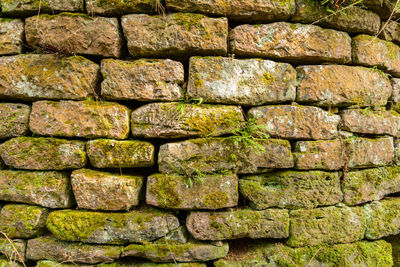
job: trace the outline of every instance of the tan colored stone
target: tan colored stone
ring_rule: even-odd
[[[84,0],[67,0],[69,1],[61,0],[8,0],[6,1],[1,1],[1,6],[2,12],[9,16],[27,16],[36,15],[39,13],[56,13],[64,11],[69,12],[80,12],[84,11]]]
[[[362,107],[369,106],[385,106],[392,92],[392,88],[390,82],[384,74],[372,69],[361,67],[356,67],[337,65],[319,65],[317,66],[301,66],[296,68],[299,84],[297,88],[297,96],[296,101],[327,107],[339,107],[355,105]]]
[[[154,57],[187,58],[194,55],[226,55],[227,51],[228,25],[227,18],[209,18],[199,14],[175,13],[175,14],[155,16],[151,16],[143,14],[135,15],[135,14],[123,16],[121,19],[124,35],[128,42],[128,47],[130,54],[134,57]]]
[[[34,103],[33,102],[29,125],[32,132],[39,135],[45,135],[71,137],[100,138],[103,137],[107,138],[124,139],[128,137],[129,131],[129,116],[130,110],[126,107],[117,103],[98,101],[62,101],[58,102],[48,101],[39,101]]]
[[[378,36],[382,39],[387,40],[385,41],[390,41],[398,45],[400,45],[400,23],[399,23],[395,21],[389,21],[387,25],[384,26],[382,31],[380,35]]]
[[[393,78],[391,79],[392,89],[393,87],[391,98],[389,99],[389,103],[391,107],[391,109],[395,110],[396,112],[400,112],[400,79],[398,78]]]
[[[159,101],[176,101],[183,98],[183,90],[180,86],[184,81],[184,71],[182,63],[168,59],[164,60],[149,60],[143,59],[132,61],[126,61],[111,59],[106,59],[102,61],[101,68],[102,74],[104,79],[101,85],[101,94],[105,99],[120,100]]]
[[[318,26],[298,24],[294,24],[283,22],[260,25],[241,25],[233,29],[230,33],[230,52],[238,56],[247,57],[256,57],[269,58],[301,63],[316,63],[325,62],[348,63],[351,61],[351,40],[348,34],[343,32],[327,29],[323,29]]]
[[[264,106],[252,108],[248,112],[248,118],[254,118],[258,124],[265,125],[268,130],[267,133],[275,137],[294,139],[312,139],[316,140],[323,139],[331,139],[337,137],[338,135],[337,127],[340,121],[340,116],[328,112],[322,109],[317,107],[294,105],[277,105],[273,106]]]
[[[22,104],[4,103],[0,103],[0,139],[14,137],[18,136],[22,136],[26,134],[28,130],[28,123],[30,111],[30,107],[28,105]]]
[[[120,16],[124,14],[139,13],[151,14],[155,14],[157,10],[156,7],[156,1],[152,0],[136,0],[132,1],[118,0],[107,1],[99,0],[86,0],[86,8],[89,15],[95,14],[105,16]]]
[[[93,17],[81,14],[76,14],[62,13],[58,15],[43,15],[31,17],[25,20],[25,33],[27,42],[30,46],[39,47],[43,49],[55,50],[70,54],[79,54],[100,56],[109,57],[120,57],[122,54],[123,41],[117,18]]]
[[[22,52],[22,46],[24,35],[24,23],[19,19],[6,19],[0,18],[0,55],[7,55],[18,54]]]
[[[0,238],[0,254],[3,254],[6,258],[11,259],[11,258],[16,260],[15,261],[21,262],[25,261],[26,241],[27,240],[19,239],[13,239],[11,242],[5,238]],[[2,266],[1,264],[0,262],[0,266]]]
[[[0,98],[7,98],[27,100],[28,101],[42,99],[75,99],[77,100],[84,99],[95,94],[95,90],[99,80],[99,66],[93,62],[82,57],[75,56],[71,57],[64,57],[53,55],[25,54],[27,55],[21,55],[5,57],[0,57],[0,68],[3,72],[0,72]]]

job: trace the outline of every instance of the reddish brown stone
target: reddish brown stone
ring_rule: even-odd
[[[380,35],[378,36],[382,39],[387,40],[385,41],[390,41],[398,45],[400,45],[400,23],[399,23],[395,21],[389,21],[388,24],[385,25]]]
[[[8,0],[4,1],[1,1],[1,9],[3,13],[9,16],[29,16],[36,15],[40,13],[50,13],[52,14],[64,11],[71,12],[80,12],[84,11],[84,0],[70,0],[66,1],[60,0]]]
[[[20,104],[4,103],[0,103],[0,139],[14,137],[18,136],[22,136],[26,134],[28,130],[28,123],[30,111],[30,107],[28,105]]]
[[[24,23],[19,19],[6,19],[0,18],[0,55],[7,55],[18,54],[22,52],[22,47],[24,32]]]
[[[89,15],[95,14],[105,16],[120,16],[124,14],[140,13],[149,14],[155,14],[157,10],[157,2],[153,0],[133,0],[135,1],[115,0],[108,1],[100,0],[86,0],[86,8]]]

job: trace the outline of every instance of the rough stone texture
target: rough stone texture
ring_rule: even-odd
[[[0,254],[2,254],[8,258],[12,258],[16,260],[17,261],[21,262],[25,261],[26,240],[20,239],[13,239],[11,244],[10,241],[5,238],[0,238]],[[2,266],[1,264],[0,262],[0,266]]]
[[[155,206],[162,208],[179,209],[218,209],[236,206],[238,203],[238,179],[237,175],[231,174],[225,174],[204,175],[193,178],[174,174],[153,174],[147,178],[146,195],[146,203]]]
[[[316,66],[301,66],[296,68],[298,79],[300,82],[297,88],[297,96],[296,101],[327,107],[341,107],[355,105],[362,107],[369,106],[385,106],[392,92],[392,86],[386,75],[376,70],[362,67],[355,67],[336,65],[318,65]]]
[[[194,55],[215,55],[224,56],[227,52],[228,22],[226,18],[209,18],[199,14],[175,13],[175,14],[156,16],[151,16],[143,14],[135,15],[135,14],[123,16],[121,21],[125,37],[128,42],[128,48],[131,55],[135,57],[187,58]]]
[[[268,130],[267,133],[275,137],[294,139],[331,139],[337,137],[338,135],[337,127],[340,121],[340,116],[332,114],[317,107],[294,105],[282,105],[280,106],[266,106],[256,107],[249,110],[248,115],[249,118],[255,118],[256,122],[259,124],[265,125]]]
[[[341,173],[337,172],[307,171],[282,171],[284,172],[269,173],[253,176],[248,176],[239,180],[239,188],[242,195],[250,201],[250,206],[258,210],[261,210],[272,207],[293,209],[302,208],[314,208],[318,206],[323,206],[334,205],[343,199],[340,183]]]
[[[243,238],[248,237],[253,239],[262,238],[285,238],[289,236],[289,215],[287,210],[281,209],[269,209],[261,211],[258,211],[247,209],[238,210],[223,212],[193,212],[187,217],[186,224],[188,231],[192,234],[195,239],[202,240],[219,240]]]
[[[64,210],[51,212],[47,220],[47,227],[58,239],[66,241],[75,241],[87,243],[106,244],[115,244],[134,243],[152,241],[162,237],[179,227],[179,223],[178,218],[168,213],[153,209],[146,208],[131,211],[127,213],[105,213],[89,211]]]
[[[26,134],[28,130],[28,123],[30,111],[30,107],[28,105],[22,104],[4,103],[0,103],[0,139],[14,137],[18,136],[22,136]]]
[[[188,91],[188,95],[195,99],[202,98],[204,102],[213,103],[235,104],[248,105],[260,105],[268,103],[277,103],[290,101],[294,101],[296,96],[296,73],[294,69],[291,65],[284,63],[277,63],[268,60],[252,59],[247,59],[243,60],[237,59],[218,57],[192,57],[190,60],[189,70]]]
[[[180,262],[174,263],[155,263],[146,261],[146,262],[132,258],[133,259],[127,260],[122,260],[107,264],[101,264],[97,266],[100,267],[204,267],[208,266],[204,263],[197,263],[193,262],[189,263],[178,263]],[[48,267],[52,267],[54,266],[50,266]]]
[[[122,168],[145,167],[149,167],[153,166],[155,162],[154,147],[151,143],[143,141],[131,140],[121,141],[105,139],[100,139],[96,140],[89,140],[86,145],[87,154],[92,165],[97,168]]]
[[[38,47],[45,49],[62,51],[62,53],[91,55],[107,57],[119,57],[122,55],[123,41],[122,34],[120,31],[117,18],[93,17],[81,14],[75,14],[64,13],[57,15],[43,15],[31,17],[25,20],[25,34],[27,43],[31,46]]]
[[[391,245],[387,242],[381,240],[373,242],[362,241],[349,244],[344,244],[328,245],[324,244],[316,246],[310,246],[298,248],[292,248],[279,243],[269,243],[266,241],[254,242],[256,241],[246,242],[240,241],[230,243],[230,249],[228,255],[224,258],[214,262],[214,267],[236,267],[259,266],[308,266],[312,267],[327,266],[377,266],[388,267],[393,266],[391,251]]]
[[[252,145],[246,145],[242,143],[235,145],[235,141],[228,138],[201,138],[173,143],[168,143],[160,146],[160,150],[158,158],[158,164],[160,172],[165,173],[176,173],[189,175],[201,172],[209,173],[227,170],[234,170],[240,173],[254,173],[263,172],[271,168],[290,168],[294,166],[294,163],[289,142],[285,140],[270,139],[266,141],[259,141],[260,148]]]
[[[74,100],[84,99],[95,94],[95,89],[99,80],[99,66],[91,61],[79,56],[65,57],[57,55],[46,54],[42,55],[36,54],[21,55],[4,57],[0,57],[0,68],[3,72],[0,72],[0,98],[4,98],[21,99],[27,101],[42,99],[76,99]]]
[[[5,0],[1,2],[1,8],[3,13],[9,16],[27,16],[36,15],[40,12],[41,13],[51,13],[64,11],[73,12],[80,12],[84,11],[84,0],[70,0],[66,1],[62,0],[43,0],[39,1],[35,0]]]
[[[209,104],[200,105],[181,103],[150,103],[139,108],[133,111],[131,115],[131,130],[133,136],[152,138],[177,138],[197,136],[205,137],[208,136],[218,136],[228,134],[235,130],[244,120],[243,114],[241,108],[236,106],[216,105],[207,105]]]
[[[384,135],[386,134],[394,136],[400,136],[400,114],[394,111],[375,111],[367,109],[362,110],[358,109],[349,109],[343,111],[342,116],[343,120],[342,129],[350,131],[356,133],[367,134]]]
[[[394,142],[394,156],[393,163],[398,166],[400,165],[400,141],[399,139],[395,139]]]
[[[327,244],[348,243],[354,242],[363,239],[366,227],[366,215],[361,207],[333,206],[320,208],[290,211],[290,236],[286,243],[292,247],[296,247],[317,245],[323,243]]]
[[[385,20],[389,18],[392,14],[393,12],[393,16],[392,19],[395,19],[400,17],[400,7],[397,3],[397,7],[396,5],[396,1],[394,0],[364,0],[363,3],[364,6],[378,14],[381,18]]]
[[[298,24],[294,24],[283,22],[261,25],[241,25],[233,29],[230,33],[230,51],[238,56],[249,57],[264,57],[294,62],[311,63],[330,62],[343,63],[347,63],[351,61],[351,40],[348,34],[343,32],[327,29],[323,29],[318,26]]]
[[[124,139],[128,137],[129,131],[129,116],[130,110],[124,106],[113,102],[89,101],[62,101],[58,102],[48,101],[40,101],[33,103],[31,112],[29,125],[32,132],[39,135],[45,135],[71,137],[100,138],[103,137],[107,138]]]
[[[393,21],[389,21],[387,25],[384,27],[382,33],[378,36],[382,39],[387,40],[385,41],[390,41],[398,45],[400,45],[400,24],[397,22]]]
[[[22,45],[24,34],[24,23],[19,19],[4,19],[0,18],[0,55],[7,55],[18,54],[22,52]]]
[[[121,246],[93,245],[78,243],[74,243],[64,242],[50,236],[43,236],[35,239],[28,240],[27,245],[26,257],[31,260],[50,260],[62,262],[84,263],[93,264],[103,262],[111,262],[120,257],[123,247]],[[49,266],[53,267],[54,265]]]
[[[352,39],[352,57],[353,63],[360,65],[374,67],[374,66],[387,72],[395,77],[400,77],[400,47],[392,43],[387,41],[381,40],[372,36],[364,35],[358,35]]]
[[[344,166],[345,162],[345,152],[343,149],[343,144],[344,142],[339,139],[333,140],[304,141],[296,142],[293,155],[295,159],[295,168],[303,170],[317,169],[328,170],[339,170]]]
[[[86,267],[94,267],[95,265],[77,264],[75,263],[66,263],[53,261],[47,260],[36,261],[36,267],[71,267],[75,266]],[[103,263],[106,265],[108,265],[108,263]],[[103,266],[102,263],[101,266]],[[100,266],[98,265],[96,265],[96,266]],[[114,263],[110,263],[112,264]],[[115,265],[111,265],[113,266]]]
[[[69,176],[67,173],[55,172],[20,171],[4,170],[0,172],[0,200],[26,203],[29,204],[34,204],[50,208],[70,208],[74,203],[71,187],[69,180]]]
[[[1,209],[0,216],[0,230],[4,233],[10,238],[32,238],[41,235],[46,232],[46,227],[45,225],[49,210],[46,208],[39,207],[22,204],[7,204]]]
[[[143,176],[121,175],[112,173],[102,172],[86,169],[72,171],[71,178],[71,182],[75,198],[80,209],[101,210],[108,210],[112,211],[121,210],[127,210],[139,204],[139,199],[143,183]]]
[[[86,0],[86,8],[89,15],[95,14],[103,16],[120,16],[124,14],[137,13],[153,14],[156,13],[156,1],[152,0],[137,0],[133,1],[117,0],[106,1],[102,0]]]
[[[389,99],[389,103],[391,106],[391,108],[398,112],[400,111],[400,79],[393,78],[392,80],[391,78],[392,89],[393,87],[391,98]]]
[[[154,262],[185,262],[208,261],[225,257],[228,253],[229,247],[227,243],[216,245],[197,241],[193,241],[188,243],[182,244],[149,244],[143,245],[133,244],[125,247],[122,257],[129,256],[140,257],[148,259]]]
[[[184,81],[184,69],[182,63],[168,59],[164,60],[153,60],[143,59],[132,61],[126,61],[111,59],[106,59],[102,61],[101,68],[103,80],[101,87],[101,94],[105,99],[120,100],[158,101],[176,101],[183,98],[183,91],[180,86]]]
[[[202,13],[210,15],[223,17],[224,16],[229,18],[230,20],[244,22],[267,22],[287,19],[294,14],[296,8],[295,1],[291,0],[287,1],[282,1],[264,0],[258,1],[224,0],[220,1],[206,0],[188,0],[184,1],[178,0],[167,0],[166,3],[167,9],[181,12]]]
[[[400,264],[400,244],[399,235],[395,235],[397,236],[390,236],[384,239],[391,244],[392,250],[392,256],[394,265],[392,266],[399,266]],[[375,241],[378,242],[380,241]]]
[[[293,21],[305,24],[317,24],[325,28],[332,28],[351,33],[365,33],[373,35],[378,33],[381,23],[380,17],[376,14],[370,11],[355,6],[349,7],[345,9],[339,8],[339,11],[333,14],[326,9],[326,7],[317,2],[310,0],[296,0],[296,12],[292,18]]]
[[[386,236],[400,234],[400,198],[386,198],[379,201],[375,201],[369,204],[364,205],[363,208],[366,214],[367,219],[366,223],[366,227],[365,238],[370,239],[379,239]]]
[[[0,154],[5,164],[17,169],[36,170],[53,170],[76,169],[84,167],[86,163],[85,143],[82,141],[76,141],[60,139],[39,137],[16,137],[2,144]]]

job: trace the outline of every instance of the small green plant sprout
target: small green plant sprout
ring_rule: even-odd
[[[378,65],[377,67],[376,65],[372,67],[372,70],[378,73],[383,75],[388,79],[390,79],[392,76],[390,74],[386,73],[380,69],[379,70]]]
[[[198,106],[202,104],[204,102],[203,98],[192,98],[185,93],[184,97],[180,99],[179,100],[176,110],[180,112],[181,116],[182,116],[185,114],[186,106],[189,104]]]

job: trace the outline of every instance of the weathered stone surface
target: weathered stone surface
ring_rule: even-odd
[[[50,208],[68,208],[72,206],[74,202],[72,195],[71,184],[70,186],[69,177],[68,173],[54,172],[21,171],[20,171],[4,170],[0,172],[0,200],[25,203],[30,204],[34,204]]]
[[[382,200],[378,201],[373,201],[372,203],[364,205],[363,208],[366,214],[367,219],[366,223],[366,227],[365,238],[370,239],[379,239],[386,236],[400,234],[400,198],[392,198],[386,198]]]
[[[154,147],[151,143],[143,141],[131,140],[121,141],[105,139],[100,139],[96,140],[92,140],[88,141],[86,146],[87,154],[92,165],[97,168],[122,168],[145,167],[149,167],[153,166],[155,162]]]
[[[242,195],[250,201],[251,207],[260,210],[272,207],[295,209],[300,208],[314,208],[318,206],[324,206],[333,205],[341,201],[343,197],[340,184],[341,173],[337,172],[307,171],[281,171],[283,172],[269,173],[253,176],[248,176],[239,180],[239,188]]]
[[[393,163],[398,166],[400,165],[400,140],[398,139],[394,139],[394,156]]]
[[[101,172],[87,169],[80,169],[72,172],[71,177],[71,182],[75,198],[80,209],[101,210],[108,210],[112,211],[119,210],[127,210],[139,204],[139,198],[143,184],[143,176],[122,175],[105,172]]]
[[[364,0],[363,3],[364,6],[378,14],[384,20],[389,18],[390,16],[393,20],[400,17],[400,7],[396,1],[397,0]]]
[[[295,168],[303,170],[317,169],[328,170],[339,170],[344,166],[345,162],[345,152],[343,148],[343,143],[339,138],[334,140],[303,141],[296,142],[293,155],[295,159]]]
[[[265,141],[258,141],[260,147],[241,143],[235,144],[235,140],[227,138],[201,138],[173,143],[168,143],[160,146],[160,150],[158,158],[158,164],[160,172],[164,173],[195,174],[199,171],[209,173],[227,170],[235,170],[241,173],[252,173],[263,172],[271,168],[290,168],[294,166],[293,157],[291,153],[290,143],[285,140],[270,139]]]
[[[39,135],[45,135],[71,137],[100,138],[100,137],[120,139],[124,139],[128,137],[129,131],[129,116],[130,110],[124,106],[113,102],[91,101],[62,101],[58,102],[48,101],[40,101],[33,103],[29,126],[32,132]]]
[[[268,60],[252,59],[237,59],[218,57],[194,57],[190,58],[188,89],[188,95],[195,99],[202,98],[204,102],[213,103],[235,104],[248,105],[259,105],[269,103],[277,103],[290,101],[294,101],[296,96],[296,73],[294,69],[291,65],[284,63],[277,63]]]
[[[46,227],[45,225],[49,210],[46,208],[21,204],[7,204],[1,209],[0,216],[0,230],[4,233],[10,238],[32,238],[40,235],[46,232]]]
[[[0,238],[0,254],[2,254],[9,258],[15,259],[17,261],[21,262],[25,261],[25,259],[26,241],[22,239],[17,239],[11,240],[11,242],[5,238]],[[0,266],[2,266],[1,264],[0,262]]]
[[[132,258],[129,260],[122,260],[116,261],[112,263],[106,264],[108,263],[96,265],[99,267],[204,267],[208,266],[204,263],[197,263],[193,262],[189,263],[178,263],[180,262],[172,263],[155,263],[146,261],[146,262]]]
[[[0,103],[0,139],[14,137],[18,136],[22,136],[26,134],[28,129],[28,123],[30,111],[30,107],[28,105],[22,104],[4,103]]]
[[[140,257],[148,259],[154,262],[184,262],[207,261],[213,260],[225,257],[227,254],[230,246],[226,243],[218,245],[195,241],[194,241],[183,244],[144,244],[146,245],[134,244],[130,245],[124,248],[124,252],[122,253],[122,257],[129,256]]]
[[[249,57],[257,57],[270,58],[294,62],[309,63],[330,62],[347,63],[351,61],[351,40],[348,34],[343,32],[327,29],[323,29],[318,26],[298,24],[294,24],[283,22],[260,25],[241,25],[233,29],[230,33],[230,51],[238,56]]]
[[[281,267],[286,266],[307,266],[311,267],[326,266],[377,266],[388,267],[393,266],[391,251],[391,244],[382,240],[372,242],[362,241],[349,244],[341,244],[331,245],[323,244],[316,246],[310,246],[298,248],[292,248],[279,243],[268,243],[264,241],[257,242],[253,241],[245,243],[241,240],[239,241],[230,243],[230,249],[227,257],[214,262],[214,267],[236,267],[259,266],[269,266],[267,267],[277,266]]]
[[[258,211],[247,209],[238,210],[223,212],[193,212],[187,217],[186,224],[188,231],[192,234],[195,239],[202,240],[219,240],[243,238],[248,237],[253,239],[262,238],[285,238],[289,236],[289,215],[287,210],[281,209],[269,209],[261,211]]]
[[[236,206],[238,203],[238,179],[237,175],[231,174],[225,174],[204,175],[192,178],[175,174],[153,174],[147,178],[146,195],[146,203],[150,205],[157,206],[162,208],[181,209],[217,209]]]
[[[398,112],[400,111],[400,79],[392,78],[394,79],[391,79],[392,88],[393,88],[391,97],[389,100],[389,104],[390,104],[392,109]]]
[[[206,137],[207,136],[218,136],[231,133],[233,131],[244,122],[244,118],[241,108],[237,106],[215,105],[210,105],[206,104],[200,105],[181,103],[153,103],[142,106],[131,113],[131,127],[132,135],[135,136],[150,138],[176,138],[198,136]]]
[[[156,4],[157,2],[153,0],[137,0],[133,1],[117,0],[106,1],[102,0],[86,0],[86,8],[89,15],[95,14],[105,16],[120,16],[124,14],[136,13],[155,14],[157,9]]]
[[[397,22],[393,21],[389,21],[388,23],[383,29],[380,35],[378,36],[382,39],[387,40],[385,41],[390,41],[398,45],[400,45],[400,24]]]
[[[45,48],[56,49],[65,53],[73,54],[77,53],[79,54],[100,56],[109,57],[120,57],[122,53],[123,42],[122,33],[120,32],[117,18],[93,17],[87,15],[79,14],[62,13],[58,15],[43,15],[31,17],[25,20],[25,34],[27,43],[31,46]]]
[[[181,225],[176,229],[172,231],[163,237],[153,242],[159,244],[178,243],[183,244],[188,242],[189,238],[189,235],[185,227]]]
[[[292,139],[331,139],[337,137],[338,135],[337,127],[340,121],[340,116],[329,113],[317,107],[294,105],[283,105],[279,106],[266,106],[256,107],[249,110],[248,115],[249,118],[255,118],[257,123],[260,124],[265,125],[270,135],[276,137]]]
[[[354,171],[347,172],[343,181],[342,188],[344,195],[344,202],[348,205],[355,205],[370,201],[383,199],[382,198],[386,195],[400,191],[400,171],[398,167],[386,167],[382,168],[377,168]]]
[[[363,239],[366,227],[366,216],[362,208],[358,207],[334,206],[320,208],[290,211],[290,235],[287,244],[294,247],[308,246],[317,245],[323,243],[329,244],[346,243],[351,243]]]
[[[6,19],[0,18],[0,55],[7,55],[18,54],[22,52],[22,46],[24,34],[24,23],[19,19]]]
[[[104,98],[115,100],[125,100],[154,101],[176,101],[183,98],[183,90],[180,86],[184,81],[184,69],[182,63],[168,59],[164,60],[156,60],[141,59],[133,61],[126,61],[111,59],[106,59],[102,61],[101,67],[102,75],[104,79],[101,85],[101,93]]]
[[[25,0],[6,0],[1,2],[1,8],[3,13],[10,16],[25,16],[36,15],[39,13],[51,13],[64,11],[75,12],[82,12],[84,9],[84,0],[71,0],[67,1],[61,0]]]
[[[53,261],[47,260],[36,261],[36,267],[74,267],[72,266],[78,267],[76,266],[83,267],[93,267],[96,265],[91,265],[72,263],[66,263]],[[106,262],[105,264],[107,264]]]
[[[50,236],[44,236],[34,239],[28,240],[27,245],[26,257],[31,260],[49,260],[62,262],[85,263],[92,264],[104,262],[111,262],[116,259],[119,258],[123,248],[122,246],[94,245],[78,243],[74,243],[64,242]],[[52,267],[55,265],[49,265]]]
[[[369,106],[385,106],[392,92],[391,84],[386,75],[376,70],[362,67],[356,67],[337,65],[321,65],[311,66],[301,66],[296,68],[298,79],[300,82],[297,88],[297,96],[296,101],[327,107],[341,107],[355,105],[362,107]]]
[[[325,6],[321,5],[320,3],[308,0],[296,0],[296,12],[292,18],[292,21],[307,24],[316,24],[326,28],[331,28],[351,33],[365,33],[373,35],[377,33],[379,30],[381,23],[380,17],[376,14],[370,11],[354,6],[343,8],[345,9],[340,8],[339,11],[334,14],[328,11]]]
[[[126,213],[105,213],[89,211],[64,210],[51,212],[47,220],[47,227],[58,239],[66,241],[76,241],[88,243],[105,244],[122,244],[127,243],[152,241],[162,237],[179,227],[179,223],[178,218],[168,213],[153,209],[147,208],[135,210]]]
[[[396,45],[391,42],[385,41],[375,37],[366,35],[358,35],[352,39],[352,57],[353,63],[361,65],[366,66],[374,67],[375,66],[387,72],[395,77],[400,77],[400,47]]]
[[[69,57],[64,57],[48,54],[46,55],[32,54],[3,57],[0,58],[0,80],[2,81],[0,85],[0,98],[20,99],[28,101],[43,99],[83,99],[95,94],[95,90],[99,79],[99,66],[93,62],[82,57],[75,56]]]
[[[17,137],[12,139],[11,139],[1,145],[0,155],[6,165],[10,166],[17,169],[36,170],[53,170],[76,169],[84,167],[86,163],[85,143],[82,141],[76,141],[52,138],[36,137]]]
[[[124,35],[128,42],[128,48],[131,55],[135,57],[187,58],[194,55],[226,55],[227,51],[228,27],[228,22],[226,18],[209,18],[199,14],[179,13],[156,16],[151,16],[143,14],[136,15],[134,14],[123,16],[121,20]]]

